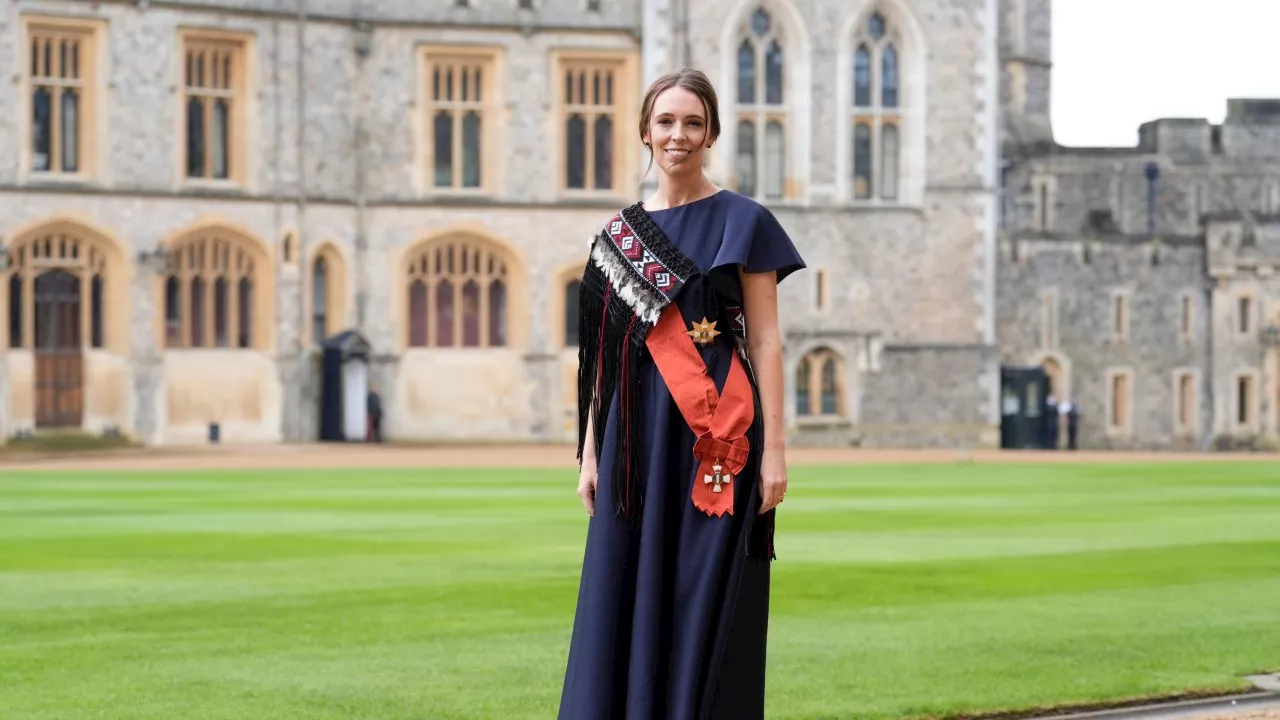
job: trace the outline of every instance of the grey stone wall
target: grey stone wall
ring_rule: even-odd
[[[515,1],[481,0],[471,9],[407,0],[309,0],[300,57],[296,5],[265,0],[224,0],[155,4],[30,0],[0,10],[0,77],[16,74],[18,12],[32,10],[106,17],[110,76],[104,79],[103,176],[74,193],[15,186],[19,139],[14,114],[0,112],[0,232],[74,209],[118,237],[128,258],[210,217],[229,218],[261,241],[276,272],[276,316],[271,349],[284,389],[284,438],[314,435],[312,408],[316,395],[314,372],[298,362],[304,274],[281,264],[280,240],[294,232],[304,262],[320,242],[333,242],[347,260],[349,324],[358,322],[357,306],[368,307],[360,326],[378,354],[372,377],[388,389],[396,376],[400,320],[390,312],[400,287],[391,258],[444,227],[475,226],[505,242],[523,264],[528,294],[513,300],[532,307],[527,380],[541,387],[551,384],[559,368],[550,360],[553,318],[544,313],[561,267],[582,261],[586,241],[619,205],[636,200],[634,186],[597,201],[563,201],[554,188],[560,158],[548,119],[554,79],[549,54],[559,48],[638,50],[642,45],[666,56],[640,58],[645,72],[671,69],[682,43],[641,40],[641,0],[605,0],[601,13],[582,12],[583,0],[538,0],[535,12],[515,10]],[[903,4],[920,30],[928,104],[920,108],[925,152],[919,172],[922,201],[898,207],[855,207],[835,196],[837,129],[846,125],[835,99],[840,40],[830,29],[850,26],[853,8],[837,0],[795,3],[795,19],[808,34],[806,53],[788,52],[788,63],[804,63],[810,83],[795,97],[796,135],[809,144],[799,164],[808,180],[802,199],[772,207],[811,267],[781,286],[785,323],[806,332],[881,337],[896,348],[862,386],[851,385],[865,422],[880,426],[870,443],[972,442],[992,419],[994,353],[981,350],[983,312],[995,301],[986,277],[989,219],[984,211],[996,149],[984,141],[994,117],[986,84],[998,67],[986,22],[991,0],[915,0]],[[477,43],[502,47],[504,148],[496,192],[492,198],[462,201],[416,190],[413,174],[420,89],[417,48],[424,43]],[[252,36],[253,102],[247,149],[251,171],[248,188],[223,192],[191,190],[180,167],[178,26],[244,31]],[[155,332],[159,317],[149,271],[138,270],[130,297],[135,428],[145,440],[164,431],[165,397]],[[689,21],[692,61],[719,79],[725,4],[694,0]],[[535,392],[529,433],[555,429],[554,401]],[[821,311],[813,303],[815,270],[826,269],[831,304]],[[647,29],[668,33],[674,21],[659,2]],[[0,106],[17,106],[16,84],[0,82]],[[354,20],[369,20],[367,58],[357,52],[364,37]],[[367,200],[362,237],[355,201]],[[928,440],[933,427],[962,428]],[[857,367],[856,349],[845,349],[847,365]],[[295,201],[301,182],[308,197],[304,208]]]
[[[1091,448],[1166,447],[1200,443],[1204,437],[1180,438],[1175,436],[1175,369],[1192,369],[1202,374],[1200,386],[1205,389],[1211,311],[1204,272],[1204,251],[1191,242],[1159,249],[1157,263],[1152,262],[1153,245],[1120,237],[1102,240],[1087,251],[1083,241],[1063,239],[1019,240],[1001,263],[999,289],[1000,362],[1013,365],[1037,364],[1047,356],[1059,362],[1067,375],[1071,393],[1082,408],[1080,445]],[[1131,370],[1133,374],[1133,433],[1116,435],[1107,433],[1107,371]],[[1047,347],[1042,344],[1042,292],[1049,290],[1057,292],[1057,344]],[[1113,338],[1113,292],[1127,293],[1129,313],[1127,342]],[[1184,342],[1180,330],[1181,296],[1193,298],[1194,336]],[[1212,424],[1206,393],[1202,393],[1198,425],[1203,430]]]
[[[996,439],[990,435],[995,421],[990,414],[993,383],[994,351],[979,345],[900,346],[886,345],[880,359],[880,372],[865,375],[860,420],[857,430],[863,446],[970,447],[995,444]]]
[[[19,69],[13,65],[17,59],[26,55],[20,51],[21,34],[20,5],[16,3],[7,3],[0,10],[0,77],[13,78]],[[18,181],[20,145],[14,140],[19,137],[20,117],[18,112],[0,112],[0,184],[10,185]],[[17,82],[0,82],[0,108],[20,108],[20,87]]]

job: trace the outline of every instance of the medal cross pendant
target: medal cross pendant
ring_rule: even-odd
[[[722,472],[722,467],[719,463],[713,464],[713,474],[704,475],[704,484],[708,484],[715,483],[712,489],[713,493],[722,493],[722,483],[726,484],[731,482],[732,475],[729,473]]]

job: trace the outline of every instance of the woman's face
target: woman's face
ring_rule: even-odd
[[[647,132],[644,140],[649,143],[655,162],[665,174],[676,176],[701,172],[703,165],[703,153],[714,140],[709,134],[709,123],[703,103],[697,95],[680,87],[672,87],[659,94],[653,104]]]

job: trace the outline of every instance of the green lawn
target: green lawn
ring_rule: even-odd
[[[572,619],[585,527],[572,472],[354,471],[248,473],[46,473],[0,470],[0,716],[17,720],[361,720],[554,718]],[[1198,465],[1110,466],[1052,465],[791,468],[792,486],[780,522],[773,594],[768,697],[770,719],[904,718],[1113,700],[1188,690],[1242,688],[1241,675],[1280,667],[1280,469],[1262,464],[1207,463]]]

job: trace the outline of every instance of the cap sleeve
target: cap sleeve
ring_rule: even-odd
[[[726,222],[724,238],[712,268],[728,270],[740,264],[746,273],[776,271],[778,283],[792,273],[806,267],[804,262],[793,242],[771,211],[761,204],[750,200],[749,207],[744,207],[742,212],[731,213]]]

